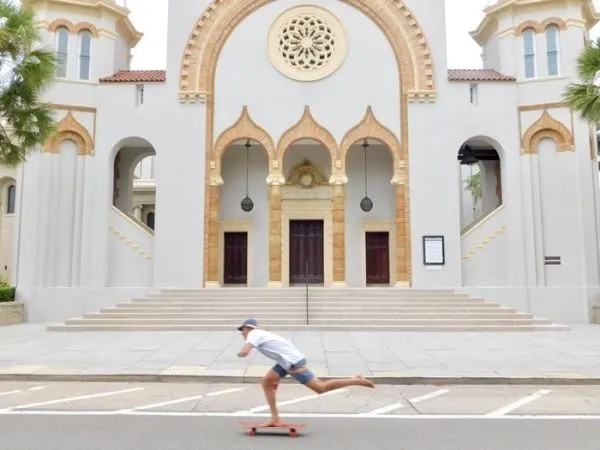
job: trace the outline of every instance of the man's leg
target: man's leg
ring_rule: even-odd
[[[277,365],[266,374],[261,383],[271,412],[271,418],[267,421],[261,424],[261,426],[277,426],[281,424],[277,407],[276,396],[276,392],[281,378],[283,378],[287,373],[281,366]]]
[[[306,366],[301,366],[303,367],[294,368],[288,372],[292,377],[317,393],[320,394],[337,389],[350,386],[358,386],[374,388],[374,384],[368,380],[362,375],[358,375],[354,377],[345,379],[336,379],[324,381],[315,376]]]

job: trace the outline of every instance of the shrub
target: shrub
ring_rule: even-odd
[[[0,303],[11,302],[15,301],[15,293],[16,289],[9,284],[7,280],[0,276]]]

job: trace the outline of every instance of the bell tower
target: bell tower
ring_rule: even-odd
[[[114,0],[79,0],[75,2],[71,0],[23,0],[23,5],[34,10],[42,30],[42,43],[55,49],[57,56],[57,81],[97,83],[100,78],[110,75],[120,70],[126,70],[130,68],[131,51],[143,36],[137,31],[129,18],[130,11],[126,8],[126,0],[122,0],[118,3]]]

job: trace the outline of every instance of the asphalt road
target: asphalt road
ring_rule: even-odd
[[[1,437],[0,446],[3,450],[29,450],[33,449],[56,450],[150,450],[246,449],[275,450],[296,449],[327,450],[355,449],[400,450],[563,450],[567,449],[596,450],[600,447],[600,430],[597,420],[575,420],[433,419],[428,420],[388,419],[307,419],[308,427],[296,438],[268,435],[247,436],[236,418],[123,416],[2,416],[0,420]]]

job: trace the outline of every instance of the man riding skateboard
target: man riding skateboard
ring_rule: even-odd
[[[275,427],[283,424],[280,420],[276,402],[276,391],[280,380],[289,374],[293,378],[300,383],[311,389],[318,394],[349,386],[360,386],[374,388],[374,384],[366,379],[361,375],[346,379],[336,379],[324,381],[315,376],[306,366],[306,358],[289,340],[268,331],[259,329],[258,322],[254,319],[247,319],[238,328],[246,342],[238,354],[238,357],[245,357],[255,348],[269,358],[275,360],[277,364],[266,374],[261,383],[271,412],[271,418],[260,427]]]

